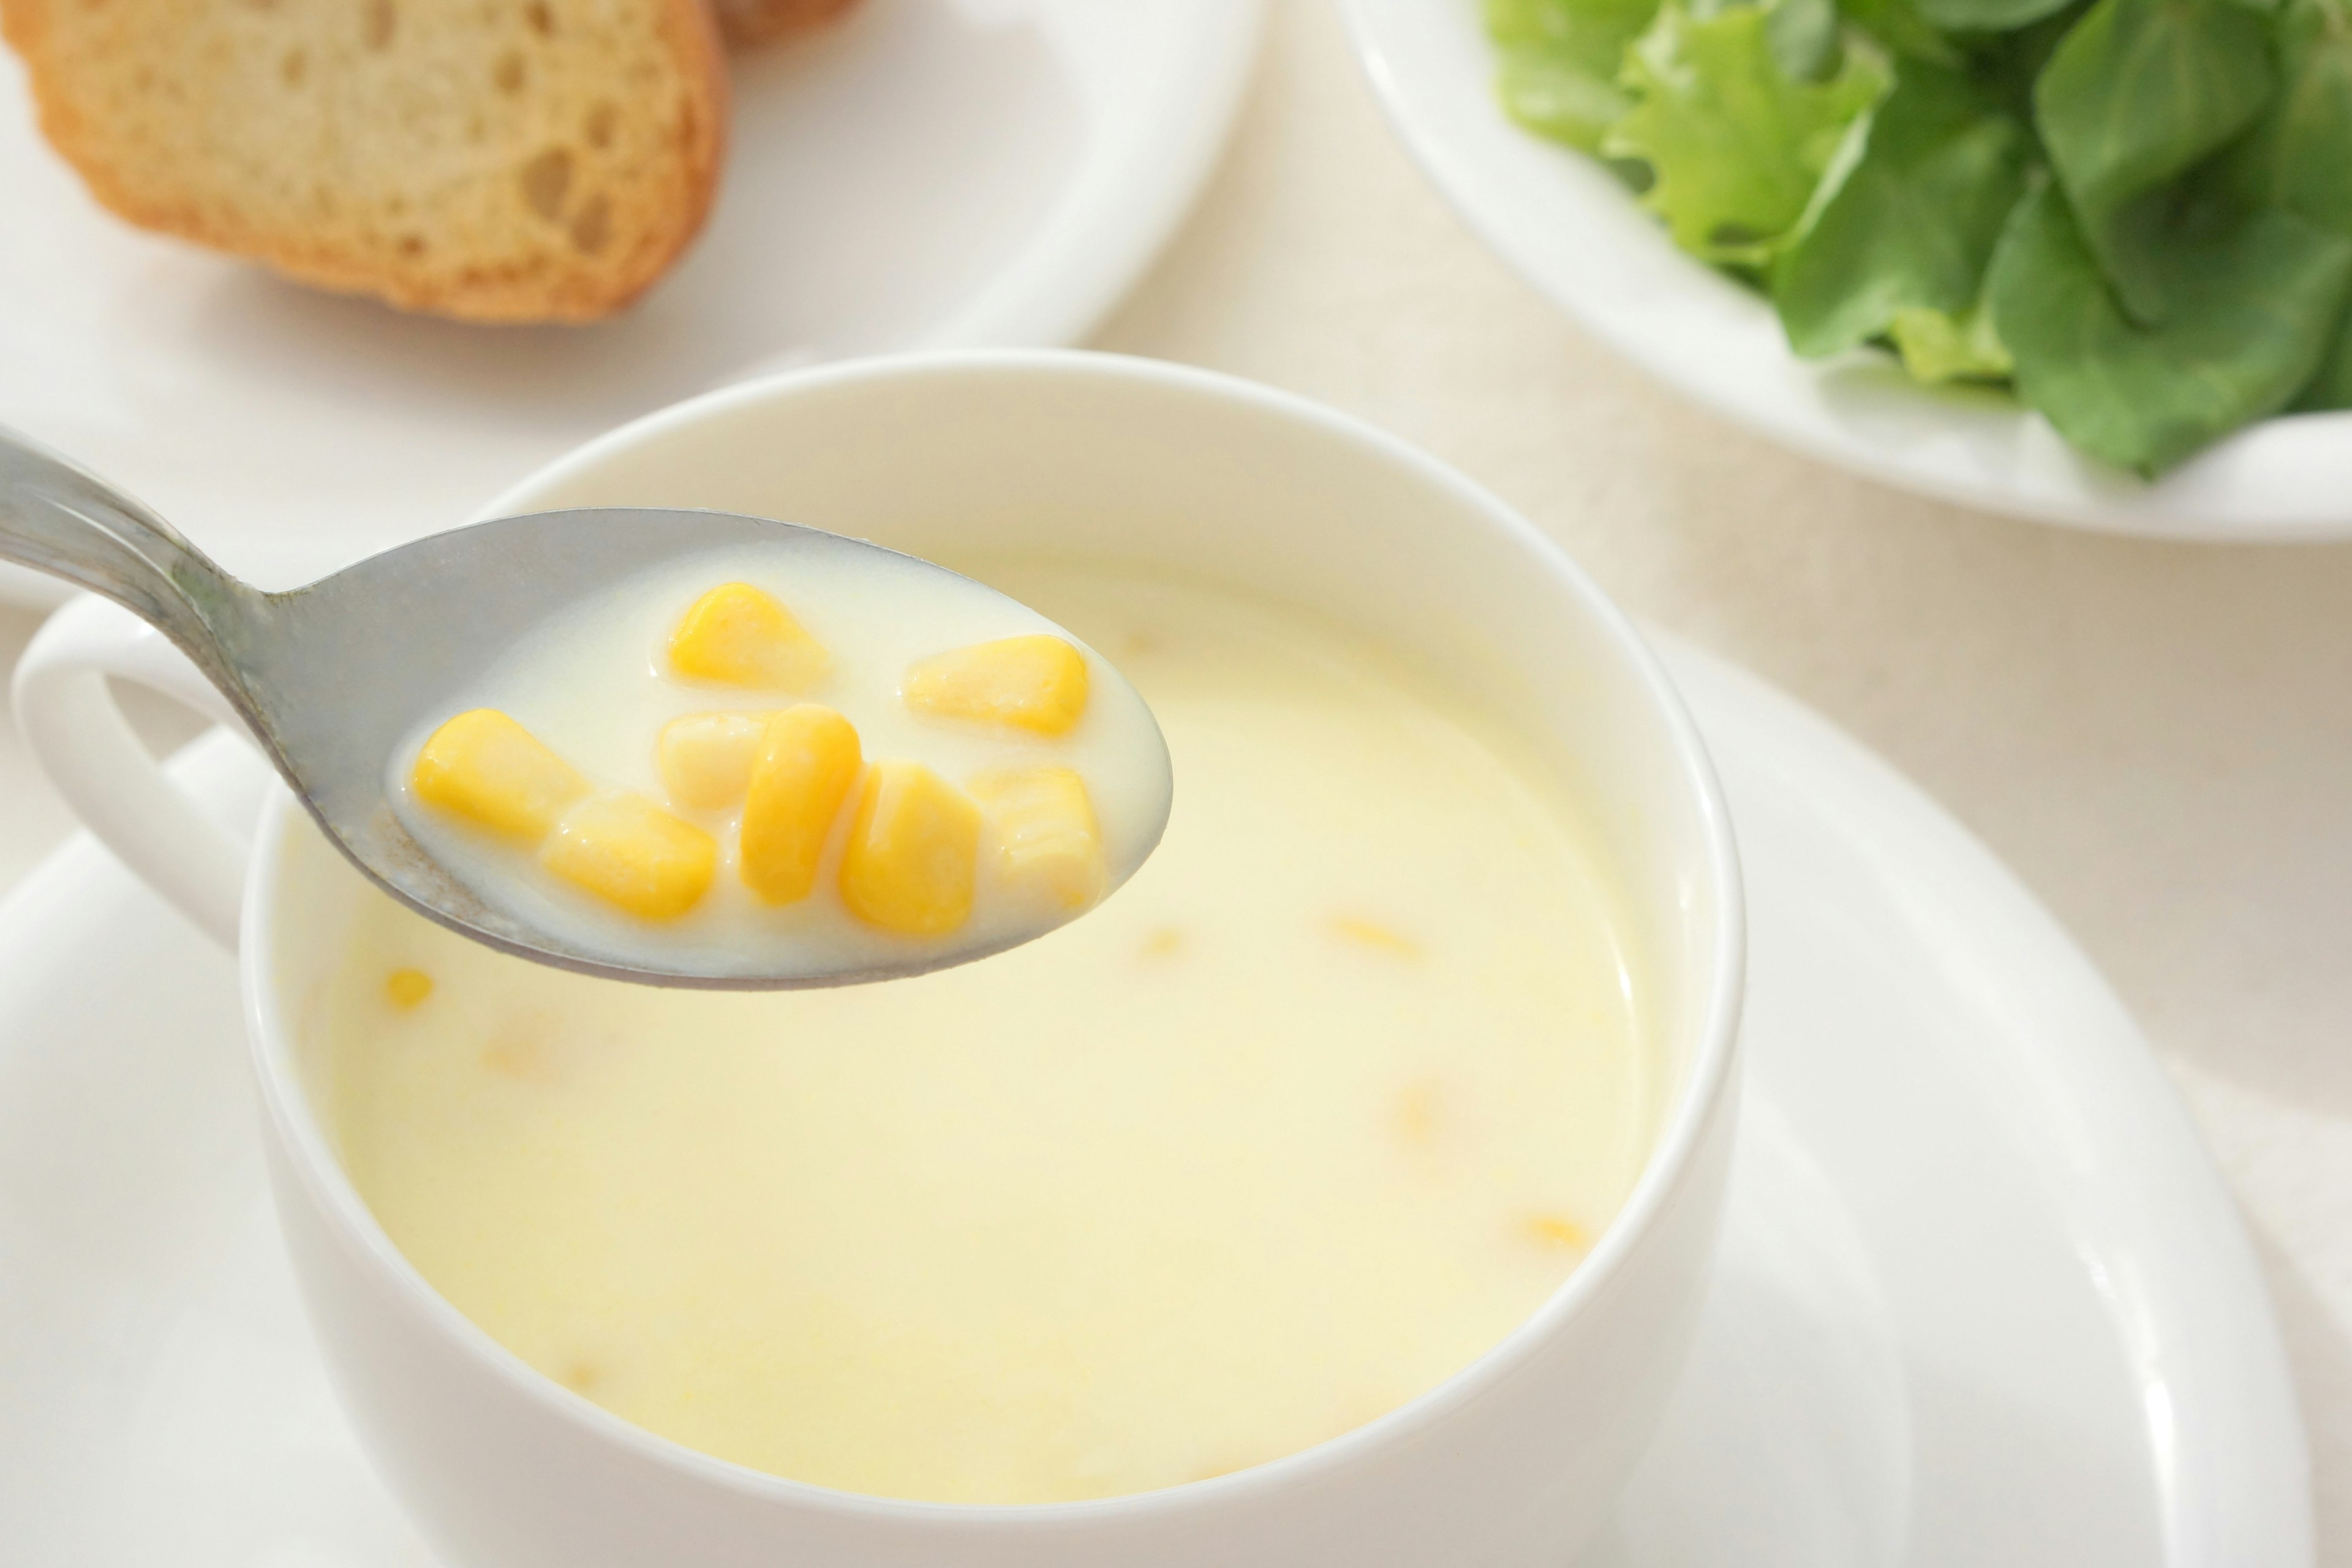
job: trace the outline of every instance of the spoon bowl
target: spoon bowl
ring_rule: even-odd
[[[810,527],[712,510],[593,507],[499,519],[453,530],[383,552],[300,589],[272,594],[244,584],[217,566],[152,511],[64,458],[0,426],[0,555],[115,600],[168,637],[217,689],[328,837],[368,879],[407,906],[469,938],[533,962],[636,984],[711,989],[801,989],[905,977],[989,956],[1051,930],[909,952],[905,961],[824,972],[718,973],[694,967],[688,956],[650,948],[627,963],[492,906],[456,878],[402,826],[386,795],[390,762],[423,718],[545,618],[672,559],[752,545],[790,556],[850,552],[953,580],[971,594],[1003,596],[920,558]],[[1141,837],[1142,851],[1108,868],[1110,889],[1126,880],[1158,843],[1173,794],[1171,786]]]

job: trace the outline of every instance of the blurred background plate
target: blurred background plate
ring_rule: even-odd
[[[2242,430],[2151,485],[2075,455],[2046,423],[1996,390],[1919,387],[1887,356],[1867,352],[1815,363],[1796,358],[1765,300],[1675,248],[1662,226],[1599,162],[1528,133],[1506,118],[1495,93],[1496,55],[1482,29],[1480,0],[1340,0],[1363,62],[1397,130],[1426,173],[1484,241],[1587,331],[1680,392],[1810,457],[1923,495],[2015,516],[2124,533],[2218,541],[2352,539],[2352,413],[2281,417]]]
[[[805,42],[736,57],[732,157],[709,227],[681,264],[625,316],[588,328],[471,328],[302,289],[247,264],[127,226],[97,206],[38,134],[16,57],[0,49],[0,419],[104,471],[171,517],[229,569],[269,587],[290,587],[366,553],[465,521],[483,495],[632,416],[757,372],[853,354],[933,346],[1057,346],[1077,342],[1117,303],[1182,217],[1216,156],[1248,77],[1261,0],[866,0],[845,24]],[[37,605],[62,598],[50,580],[0,563],[0,600]]]

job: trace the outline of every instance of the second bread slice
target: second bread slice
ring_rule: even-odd
[[[106,205],[133,222],[259,259],[296,279],[462,319],[510,321],[592,320],[625,305],[665,270],[698,232],[716,191],[727,110],[724,68],[702,0],[0,0],[7,37],[26,59],[44,131]]]

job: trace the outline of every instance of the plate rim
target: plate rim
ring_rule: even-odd
[[[2073,1144],[2036,1150],[2035,1173],[2074,1237],[2104,1235],[2105,1268],[2094,1268],[2109,1321],[2140,1384],[2165,1563],[2172,1568],[2311,1568],[2315,1549],[2308,1439],[2280,1321],[2242,1215],[2188,1108],[2136,1019],[2077,941],[2004,860],[1918,784],[1851,733],[1769,680],[1696,644],[1644,625],[1711,744],[1759,757],[1775,749],[1802,757],[1808,787],[1829,796],[1823,810],[1857,846],[1895,847],[1909,868],[1902,880],[1934,887],[1936,898],[1914,898],[1905,911],[1945,950],[1999,975],[2012,1065],[2058,1093],[2081,1135]]]
[[[1108,159],[1065,191],[1013,265],[962,309],[900,349],[866,350],[858,356],[960,348],[1070,346],[1092,335],[1124,300],[1185,220],[1223,154],[1255,71],[1263,36],[1265,0],[1186,0],[1174,13],[1192,25],[1194,56],[1201,60],[1193,111],[1175,133],[1142,139],[1133,163]],[[1090,214],[1112,205],[1127,206],[1134,216],[1122,226],[1087,224]],[[719,384],[726,385],[762,374],[756,365]]]

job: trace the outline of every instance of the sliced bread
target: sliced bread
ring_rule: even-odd
[[[703,0],[0,0],[0,26],[27,64],[43,130],[101,202],[130,221],[257,259],[295,279],[450,317],[486,321],[585,321],[628,304],[674,261],[702,225],[716,189],[723,154],[727,79]]]

